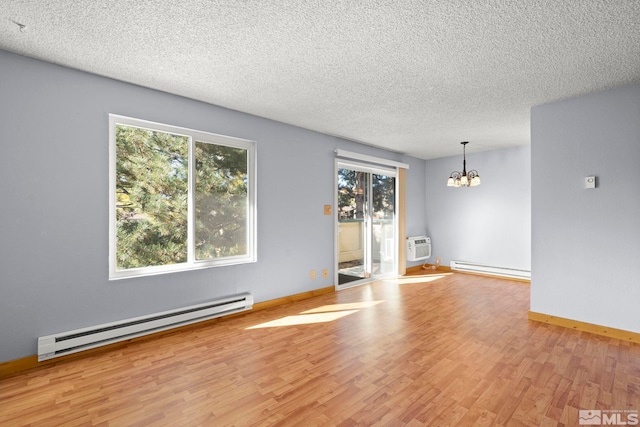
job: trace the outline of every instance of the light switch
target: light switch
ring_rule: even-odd
[[[589,176],[585,177],[585,188],[587,189],[591,189],[596,188],[596,177],[594,176]]]
[[[324,215],[331,215],[331,205],[324,205]]]

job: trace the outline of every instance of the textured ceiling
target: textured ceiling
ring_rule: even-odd
[[[630,83],[640,82],[640,0],[488,0],[354,0],[332,1],[310,0],[155,0],[0,0],[0,48],[5,50],[307,128],[426,159],[460,154],[460,141],[469,139],[468,153],[530,143],[529,114],[531,106]]]

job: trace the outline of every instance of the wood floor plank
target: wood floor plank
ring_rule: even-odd
[[[529,286],[525,283],[486,277],[439,273],[387,280],[227,318],[202,326],[161,335],[156,339],[134,341],[126,345],[46,365],[0,381],[0,425],[208,426],[450,426],[561,427],[578,425],[579,410],[638,410],[640,405],[640,345],[529,320]]]

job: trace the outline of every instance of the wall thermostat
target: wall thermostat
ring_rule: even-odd
[[[585,178],[585,188],[588,189],[596,188],[596,177],[594,176],[588,176],[586,177]]]

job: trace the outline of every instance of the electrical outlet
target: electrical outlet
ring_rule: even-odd
[[[328,269],[324,269],[323,272],[323,278],[328,278]]]
[[[315,270],[311,270],[310,273],[310,277],[311,279],[315,279],[316,277],[316,272]]]

